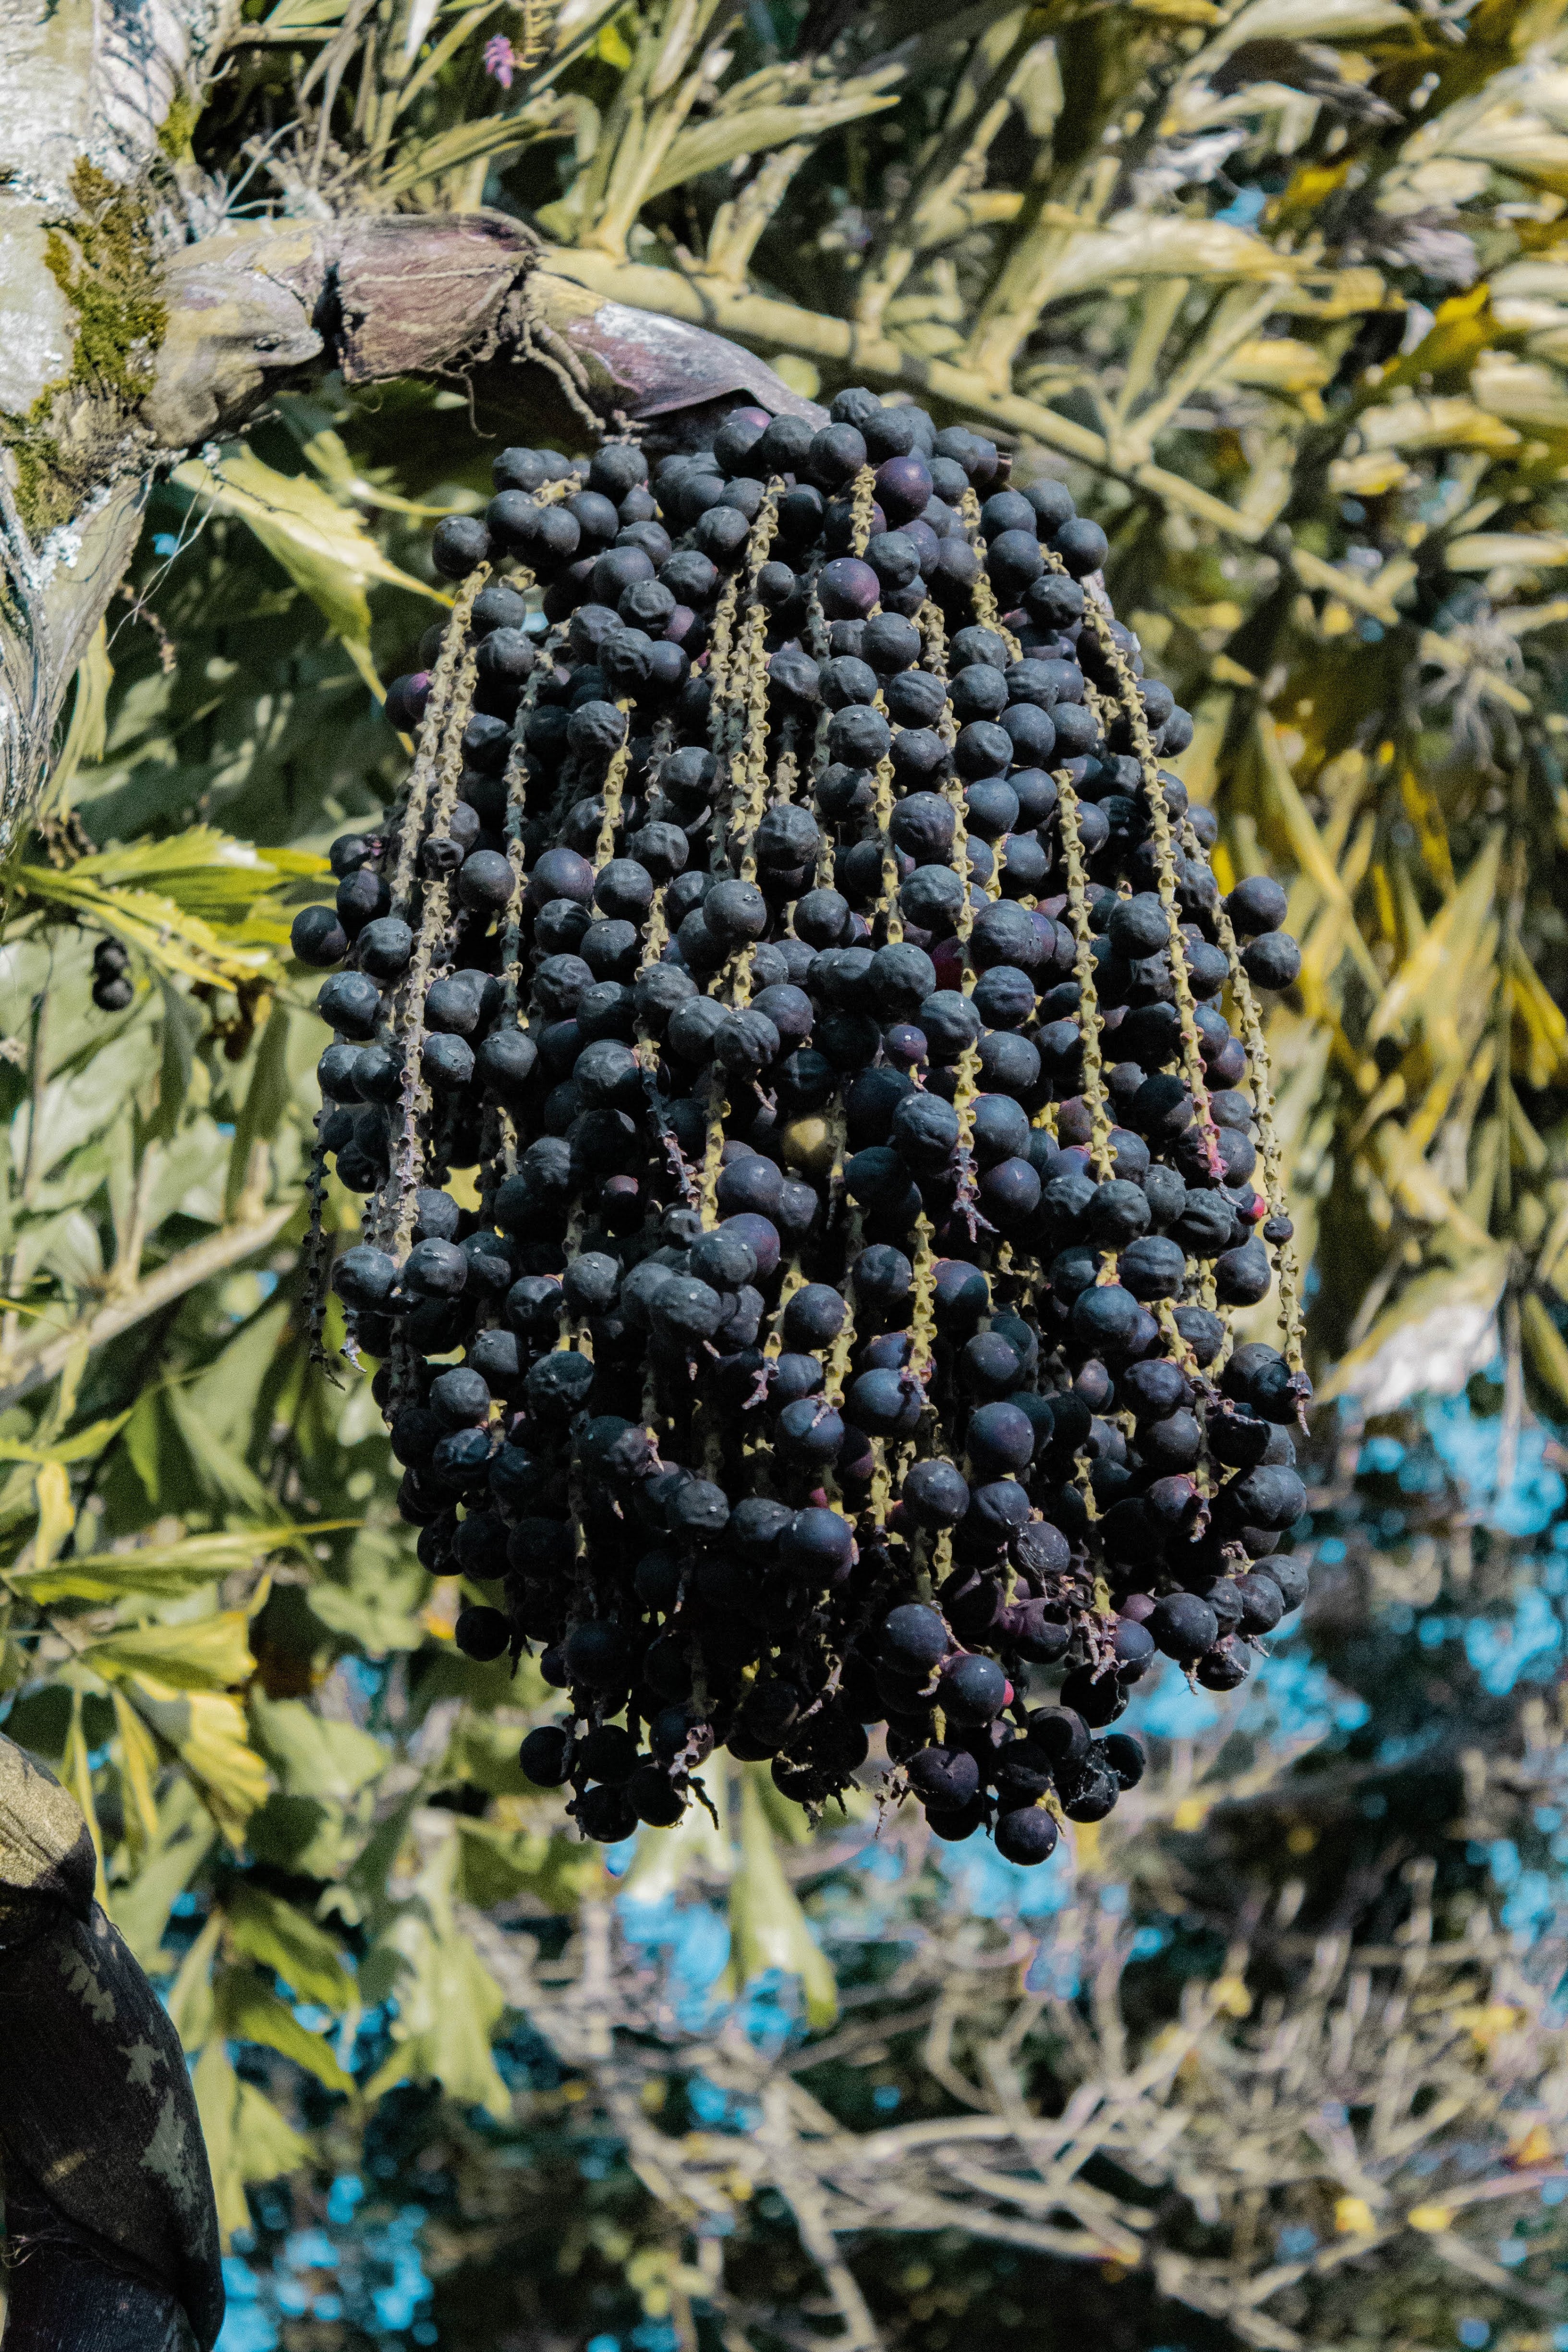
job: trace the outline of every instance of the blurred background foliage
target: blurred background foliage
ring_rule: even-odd
[[[457,384],[285,392],[244,442],[206,448],[155,492],[134,569],[80,675],[38,827],[7,870],[0,974],[0,1718],[83,1802],[115,1921],[162,1982],[191,2055],[232,2256],[226,2352],[437,2343],[516,2352],[751,2352],[1094,2340],[1117,2347],[1565,2347],[1568,1614],[1568,939],[1560,860],[1568,851],[1568,30],[1555,0],[1064,0],[1044,7],[587,0],[248,0],[224,72],[171,143],[188,194],[237,212],[490,206],[532,224],[589,285],[742,336],[806,393],[866,380],[1003,433],[1024,471],[1057,470],[1111,534],[1110,594],[1198,724],[1185,780],[1222,817],[1221,873],[1279,872],[1306,966],[1271,1026],[1318,1377],[1307,1622],[1223,1711],[1168,1670],[1136,1703],[1155,1769],[1110,1823],[1030,1875],[863,1807],[815,1834],[753,1770],[710,1776],[717,1819],[603,1854],[516,1768],[518,1738],[556,1695],[454,1651],[455,1591],[417,1569],[369,1391],[310,1372],[298,1267],[319,1026],[286,935],[333,835],[385,805],[404,756],[377,704],[439,604],[423,552],[432,516],[481,502],[493,449],[532,430]],[[132,952],[132,1002],[109,1015],[89,1001],[93,944],[110,934]]]

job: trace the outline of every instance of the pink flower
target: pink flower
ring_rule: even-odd
[[[487,42],[483,54],[484,71],[498,82],[504,91],[510,91],[517,60],[509,37],[503,34],[496,34]]]

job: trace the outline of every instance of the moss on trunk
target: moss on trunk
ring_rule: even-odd
[[[114,446],[121,444],[153,378],[169,313],[159,291],[156,247],[145,189],[127,190],[83,158],[71,174],[72,215],[45,226],[44,263],[76,314],[77,325],[70,370],[39,394],[26,417],[0,418],[0,430],[16,463],[18,509],[35,538],[72,519],[93,487],[115,467],[104,461]]]

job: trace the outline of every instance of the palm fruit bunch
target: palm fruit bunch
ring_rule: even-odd
[[[770,1763],[783,1792],[820,1807],[868,1761],[868,1727],[885,1723],[892,1795],[915,1797],[944,1839],[988,1823],[1009,1859],[1042,1861],[1066,1819],[1098,1821],[1143,1769],[1137,1741],[1110,1728],[1161,1653],[1216,1692],[1236,1686],[1306,1581],[1278,1545],[1305,1505],[1289,1433],[1308,1397],[1258,996],[1298,974],[1279,887],[1251,877],[1222,898],[1207,858],[1215,826],[1164,765],[1193,732],[1097,584],[1107,541],[1054,479],[1018,488],[992,442],[858,389],[839,395],[825,425],[732,408],[706,448],[648,465],[627,440],[581,461],[508,448],[485,515],[441,520],[431,551],[455,604],[386,707],[416,743],[405,793],[382,832],[336,843],[337,903],[300,916],[295,952],[327,966],[316,1198],[327,1167],[365,1198],[362,1240],[331,1270],[355,1349],[371,1355],[424,1565],[493,1590],[457,1619],[458,1643],[479,1659],[536,1644],[571,1713],[522,1747],[534,1782],[570,1787],[582,1832],[605,1842],[678,1819],[712,1748]],[[1274,1292],[1282,1344],[1234,1343],[1229,1318]],[[328,1267],[317,1246],[318,1338]]]

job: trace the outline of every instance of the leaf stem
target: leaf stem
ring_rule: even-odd
[[[259,1219],[226,1226],[175,1255],[124,1294],[85,1313],[51,1336],[34,1331],[0,1360],[0,1366],[11,1375],[0,1388],[0,1411],[20,1401],[58,1375],[78,1346],[99,1349],[214,1276],[227,1271],[273,1241],[297,1212],[298,1202],[293,1198],[277,1204]]]

